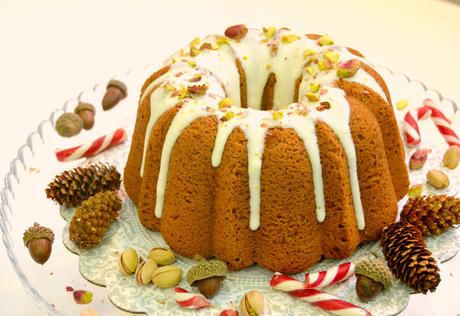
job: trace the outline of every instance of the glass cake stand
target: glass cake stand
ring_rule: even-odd
[[[122,278],[114,264],[118,250],[133,244],[142,253],[147,251],[150,246],[164,243],[160,235],[143,229],[136,220],[134,205],[126,199],[121,218],[110,230],[98,250],[76,255],[79,251],[68,241],[66,220],[72,216],[72,209],[61,209],[45,197],[44,189],[56,174],[74,167],[100,161],[115,164],[121,174],[128,151],[136,114],[139,88],[154,68],[148,66],[113,77],[126,83],[129,91],[128,97],[110,111],[98,114],[94,128],[70,139],[63,139],[56,134],[53,126],[62,111],[72,111],[80,100],[98,105],[105,91],[105,82],[83,92],[75,99],[70,100],[44,120],[38,126],[28,137],[26,143],[19,147],[17,156],[12,162],[1,192],[0,225],[3,241],[9,258],[24,288],[37,306],[48,315],[78,315],[84,308],[74,302],[71,293],[66,291],[67,286],[93,292],[93,301],[91,305],[103,315],[127,315],[131,312],[166,315],[172,313],[179,315],[217,315],[220,309],[236,304],[243,292],[256,288],[266,293],[270,308],[269,313],[275,315],[298,315],[303,314],[328,315],[300,301],[296,301],[281,293],[270,291],[267,283],[272,273],[259,267],[252,267],[229,275],[222,291],[216,298],[212,309],[197,311],[185,311],[178,308],[172,299],[172,291],[134,285],[133,281]],[[387,82],[394,104],[401,99],[408,100],[410,106],[403,110],[394,110],[400,124],[407,110],[420,105],[425,98],[431,98],[452,122],[455,130],[460,134],[460,113],[455,103],[442,97],[437,91],[426,89],[423,84],[381,67],[375,67]],[[354,293],[354,279],[331,289],[331,293],[355,302],[379,315],[393,315],[403,311],[409,302],[410,290],[398,282],[390,289],[368,304],[361,304]],[[70,147],[90,141],[120,127],[125,128],[129,136],[124,143],[89,159],[63,163],[56,160],[54,152],[58,148]],[[35,222],[54,230],[55,240],[50,259],[42,266],[33,262],[22,242],[23,232]],[[440,162],[447,146],[431,120],[420,122],[422,146],[434,149],[430,159],[422,170],[410,173],[411,184],[424,183],[427,169],[440,167]],[[460,233],[453,229],[444,234],[426,241],[438,261],[443,262],[454,257],[460,247]],[[427,189],[424,193],[439,193],[456,194],[460,184],[460,167],[455,171],[445,170],[451,181],[449,188],[443,191]],[[378,243],[371,243],[361,248],[351,259],[381,250]],[[309,271],[318,271],[341,261],[324,260]],[[193,264],[192,260],[179,257],[177,264],[185,270]],[[406,202],[404,198],[400,203],[400,208]],[[181,286],[188,287],[183,280]]]

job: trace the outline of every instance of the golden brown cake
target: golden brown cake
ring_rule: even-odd
[[[404,160],[404,152],[386,84],[356,50],[338,46],[327,36],[297,34],[285,28],[247,29],[243,24],[226,29],[226,36],[214,35],[194,39],[186,49],[182,49],[167,60],[165,66],[148,78],[142,89],[132,142],[124,176],[126,191],[137,206],[139,219],[146,228],[161,232],[166,242],[178,253],[185,256],[218,257],[235,270],[257,264],[274,271],[293,273],[305,270],[323,258],[345,258],[351,255],[360,243],[377,239],[385,226],[394,221],[397,211],[397,201],[407,193],[409,182]]]

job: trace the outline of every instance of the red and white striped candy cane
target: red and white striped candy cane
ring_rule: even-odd
[[[439,131],[449,145],[449,146],[456,145],[460,145],[460,140],[451,126],[451,122],[435,105],[431,99],[428,98],[423,101],[423,106],[409,111],[405,114],[403,125],[403,130],[408,146],[411,147],[418,145],[420,143],[421,139],[418,121],[431,118]]]
[[[330,269],[314,273],[307,273],[305,276],[305,288],[318,288],[316,289],[322,288],[339,283],[347,279],[353,275],[355,270],[355,265],[351,262],[346,262]]]
[[[279,273],[276,273],[272,278],[269,285],[274,289],[286,292],[291,296],[302,300],[314,306],[338,316],[371,316],[370,312],[352,303],[343,300],[333,295],[314,289],[306,289],[304,283],[293,278]]]
[[[58,160],[63,162],[70,161],[78,159],[85,157],[90,157],[96,155],[105,150],[121,143],[126,139],[126,133],[124,129],[120,128],[114,132],[108,135],[103,136],[90,143],[85,144],[67,149],[57,150],[55,154]]]
[[[182,288],[178,287],[177,287],[173,290],[175,290],[175,300],[177,304],[184,308],[191,309],[199,309],[207,307],[209,307],[211,304],[203,295],[194,293],[191,293]]]
[[[431,110],[431,118],[436,126],[438,130],[444,138],[447,143],[451,146],[455,145],[460,146],[460,140],[451,126],[451,122],[439,109],[435,107],[434,102],[430,99],[424,99],[423,105]]]

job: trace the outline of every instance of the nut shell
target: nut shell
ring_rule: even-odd
[[[205,279],[197,281],[193,283],[198,287],[200,293],[204,295],[205,297],[209,299],[215,296],[220,290],[224,277],[220,276],[216,276]]]
[[[161,288],[170,288],[175,286],[179,284],[181,280],[182,274],[182,269],[177,266],[172,265],[163,266],[158,268],[153,272],[152,277],[152,282],[157,286]]]
[[[428,171],[427,176],[427,182],[437,189],[444,189],[448,187],[449,185],[449,179],[447,175],[443,172],[439,170],[435,169],[432,169]]]
[[[123,274],[128,275],[133,274],[136,270],[138,264],[139,258],[137,253],[134,249],[130,248],[128,248],[120,254],[119,261],[118,260],[120,270]]]
[[[255,290],[254,290],[247,292],[242,298],[240,302],[240,308],[242,312],[243,315],[248,316],[257,316],[262,315],[264,308],[264,296],[259,292]]]
[[[443,165],[447,168],[452,169],[450,170],[456,169],[460,161],[460,147],[458,146],[452,145],[445,153],[443,159]]]
[[[157,247],[152,249],[151,249],[148,255],[148,258],[153,260],[159,265],[167,265],[172,264],[175,260],[176,257],[174,253],[170,249],[161,247]]]
[[[28,246],[29,252],[34,261],[40,264],[44,264],[49,258],[52,250],[52,243],[49,239],[43,238],[39,238],[41,239],[34,239],[29,242],[28,241]]]
[[[146,261],[142,261],[138,266],[135,273],[135,277],[138,284],[145,285],[149,284],[151,282],[153,273],[158,267],[155,261],[149,259]]]
[[[193,286],[195,281],[206,279],[211,277],[220,276],[224,277],[228,272],[227,265],[223,262],[219,260],[211,260],[209,261],[203,261],[189,269],[186,276],[188,283]]]
[[[71,137],[77,135],[82,130],[83,126],[83,121],[77,113],[66,112],[61,115],[56,122],[55,128],[57,132],[60,136],[67,137]]]

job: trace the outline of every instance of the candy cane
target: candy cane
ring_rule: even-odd
[[[221,311],[219,315],[220,316],[239,316],[239,314],[237,310],[233,309],[228,309]]]
[[[434,102],[428,98],[423,101],[423,106],[409,111],[405,115],[402,128],[408,145],[410,147],[418,145],[420,143],[421,139],[418,123],[419,120],[423,120],[428,118],[432,119],[438,130],[450,146],[455,145],[460,145],[460,140],[453,129],[451,127],[451,122],[437,107],[436,109]]]
[[[425,107],[428,107],[431,111],[431,118],[439,131],[449,145],[450,146],[455,145],[460,146],[460,140],[453,129],[451,127],[451,122],[439,109],[435,107],[434,102],[430,99],[425,99],[423,103]]]
[[[182,288],[178,287],[177,287],[173,290],[175,290],[175,300],[178,305],[185,308],[190,309],[198,309],[208,307],[212,304],[203,296],[204,295],[193,293],[191,293]]]
[[[279,273],[276,273],[272,278],[269,285],[274,289],[286,292],[293,297],[300,299],[314,306],[338,316],[371,316],[370,312],[358,306],[346,301],[342,300],[335,296],[315,289],[306,289],[304,283],[293,278]]]
[[[57,160],[64,162],[79,159],[85,157],[90,157],[100,153],[105,150],[121,143],[126,139],[126,133],[124,129],[120,128],[111,134],[103,136],[90,143],[85,144],[78,146],[66,149],[58,150],[55,153]]]
[[[339,283],[347,279],[353,275],[355,270],[355,265],[351,262],[347,262],[327,270],[314,273],[307,273],[305,276],[305,288],[311,288],[309,289],[318,288],[322,288]]]

